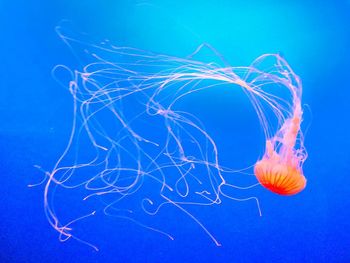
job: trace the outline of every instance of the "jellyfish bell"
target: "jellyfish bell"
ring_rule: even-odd
[[[296,165],[291,162],[286,162],[280,155],[275,152],[273,152],[272,156],[266,155],[259,161],[255,164],[254,171],[256,177],[262,186],[277,194],[284,195],[292,195],[296,194],[300,192],[305,188],[306,184],[306,180],[303,174],[302,168]]]

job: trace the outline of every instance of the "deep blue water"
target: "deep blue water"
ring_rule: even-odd
[[[349,176],[350,172],[350,87],[349,83],[350,61],[350,1],[344,1],[152,1],[38,1],[0,1],[1,43],[0,92],[0,262],[350,262],[350,228]],[[254,203],[242,203],[225,200],[221,205],[203,209],[197,207],[194,211],[223,245],[218,248],[192,220],[176,209],[165,210],[163,214],[148,221],[169,229],[176,240],[171,241],[158,234],[138,226],[128,221],[99,217],[80,231],[91,242],[99,247],[99,253],[73,239],[63,243],[58,241],[58,233],[51,228],[46,219],[43,207],[43,185],[33,188],[26,186],[41,180],[43,175],[34,165],[39,165],[45,170],[50,170],[66,145],[71,125],[72,102],[70,94],[53,79],[51,71],[56,64],[63,64],[73,68],[80,67],[77,59],[56,33],[54,28],[64,20],[68,20],[83,32],[95,39],[108,39],[121,45],[135,47],[181,57],[188,55],[201,43],[210,43],[234,66],[247,65],[262,53],[282,53],[303,82],[305,113],[303,127],[306,131],[305,142],[309,156],[303,168],[308,181],[306,189],[298,195],[290,197],[277,196],[262,188],[253,189],[251,194],[259,198],[263,214],[260,218]],[[207,117],[206,129],[216,135],[223,162],[245,167],[255,161],[261,153],[253,138],[257,123],[256,114],[243,102],[243,95],[221,93],[206,94],[193,104]]]

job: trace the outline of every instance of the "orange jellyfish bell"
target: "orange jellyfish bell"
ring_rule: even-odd
[[[265,157],[261,160],[256,163],[254,168],[254,172],[256,177],[262,186],[277,194],[284,195],[292,195],[296,194],[300,192],[305,188],[306,184],[306,180],[300,167],[298,167],[291,164],[285,163],[277,156],[271,158]]]

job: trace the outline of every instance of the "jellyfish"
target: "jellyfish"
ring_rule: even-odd
[[[97,249],[97,247],[77,237],[73,232],[77,223],[89,219],[98,213],[128,220],[172,239],[172,235],[134,217],[137,213],[153,217],[169,206],[173,206],[190,218],[202,229],[217,246],[221,244],[212,233],[191,211],[191,207],[220,205],[223,198],[241,202],[255,202],[260,215],[261,213],[258,197],[246,191],[262,186],[280,195],[291,195],[299,192],[305,187],[306,181],[301,167],[307,156],[301,131],[302,111],[301,99],[302,83],[283,57],[277,54],[264,54],[248,66],[232,66],[213,48],[207,44],[200,45],[195,52],[184,58],[151,52],[135,48],[119,46],[109,42],[93,43],[65,34],[59,29],[58,34],[78,56],[86,58],[80,68],[71,69],[63,65],[56,66],[52,74],[71,93],[73,102],[72,129],[67,145],[51,170],[47,172],[44,195],[44,207],[47,218],[52,227],[59,232],[61,241],[73,238]],[[262,158],[255,163],[253,174],[248,172],[249,168],[237,169],[220,165],[219,149],[214,138],[207,132],[201,120],[193,114],[184,110],[179,106],[184,99],[203,90],[216,89],[223,85],[242,90],[248,97],[257,114],[264,134],[265,152]],[[71,197],[73,189],[81,194],[84,206],[88,206],[90,200],[98,200],[102,206],[70,219],[62,219],[60,205],[65,196],[64,192]],[[217,62],[205,62],[197,58],[203,49],[208,49],[217,58]],[[248,185],[237,185],[229,180],[234,176],[247,176],[254,181]],[[68,85],[58,77],[60,71],[68,72]],[[228,194],[227,188],[239,191],[240,195]]]
[[[301,103],[302,88],[300,80],[295,74],[290,67],[282,57],[278,57],[278,64],[281,69],[281,76],[277,77],[278,81],[283,82],[285,87],[289,90],[291,98],[291,102],[288,106],[284,117],[281,111],[283,107],[273,99],[271,105],[277,116],[280,116],[279,127],[276,133],[271,136],[267,135],[266,142],[265,152],[262,159],[257,162],[254,167],[254,173],[261,185],[273,192],[280,195],[293,195],[302,191],[306,185],[306,179],[303,173],[302,165],[307,156],[303,141],[303,135],[301,129],[302,114],[303,114]],[[265,119],[260,119],[265,130],[265,134],[268,134],[268,125]]]

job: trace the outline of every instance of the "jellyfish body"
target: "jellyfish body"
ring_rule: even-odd
[[[300,192],[305,188],[306,184],[306,180],[303,175],[301,170],[297,168],[284,163],[283,164],[283,160],[277,159],[268,159],[266,158],[256,163],[254,171],[256,176],[260,183],[266,188],[275,193],[282,195],[292,195],[296,194]]]
[[[265,155],[261,160],[256,163],[254,168],[254,172],[259,182],[266,188],[275,193],[282,195],[292,195],[296,194],[300,192],[305,188],[306,184],[306,180],[303,174],[301,167],[295,164],[295,160],[286,158],[286,157],[276,152],[272,147],[271,141],[267,141],[266,146],[267,149]]]
[[[300,100],[295,100],[295,108],[292,117],[285,120],[285,121],[281,128],[273,138],[267,140],[265,153],[262,159],[255,164],[254,171],[256,177],[262,186],[277,194],[284,195],[293,195],[302,191],[306,185],[306,180],[303,174],[302,168],[302,164],[306,157],[306,156],[303,152],[303,148],[297,150],[295,147],[300,129],[300,127],[302,112],[300,104]]]

